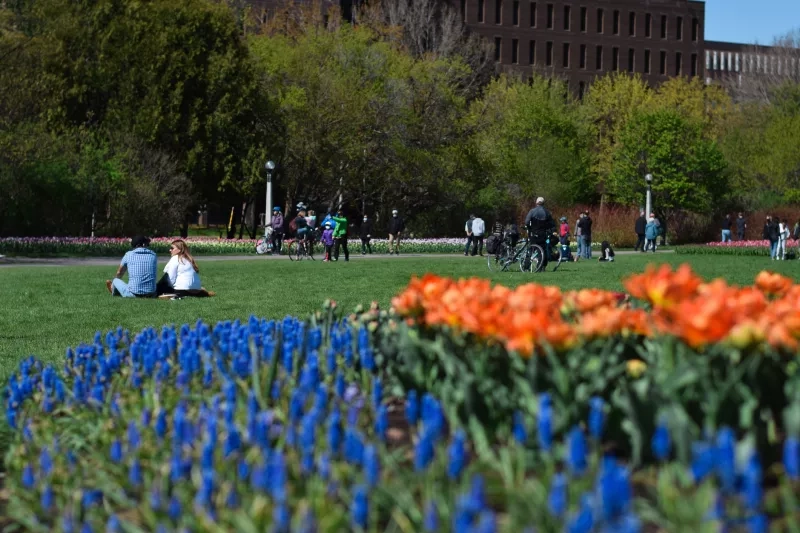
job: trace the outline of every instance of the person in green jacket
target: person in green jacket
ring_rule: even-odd
[[[344,254],[344,261],[349,261],[349,252],[347,242],[347,234],[348,222],[341,208],[337,210],[337,215],[331,218],[336,222],[333,235],[335,243],[333,260],[338,261],[340,245],[342,247]]]

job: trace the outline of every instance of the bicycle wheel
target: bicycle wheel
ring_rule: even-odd
[[[506,254],[507,250],[505,245],[502,245],[500,250],[498,250],[496,254],[487,254],[487,266],[490,271],[494,272],[502,270],[503,266],[503,260]]]
[[[544,263],[544,250],[538,244],[529,244],[520,258],[520,268],[521,272],[527,272],[534,273],[539,272],[543,269]]]
[[[314,241],[307,243],[305,247],[306,249],[306,257],[312,260],[315,260],[314,255]]]
[[[269,243],[265,241],[261,240],[259,240],[255,248],[256,254],[261,255],[266,254],[269,250]]]
[[[297,241],[294,241],[288,244],[288,255],[291,261],[300,261],[300,247]]]

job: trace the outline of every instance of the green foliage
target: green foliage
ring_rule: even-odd
[[[659,110],[638,115],[628,123],[619,136],[619,147],[613,158],[609,189],[616,200],[625,203],[639,202],[645,194],[645,182],[642,175],[642,169],[653,174],[654,178],[652,186],[655,206],[662,214],[681,209],[697,212],[707,212],[713,210],[717,201],[727,192],[725,177],[725,162],[722,154],[714,142],[704,138],[700,125],[688,121],[672,110]]]

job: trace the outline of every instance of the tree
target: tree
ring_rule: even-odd
[[[502,76],[487,87],[482,98],[472,103],[467,129],[474,132],[473,141],[479,164],[484,170],[485,178],[480,182],[474,200],[481,208],[495,210],[542,195],[554,203],[568,203],[590,197],[593,192],[586,180],[589,164],[587,135],[579,116],[576,103],[564,97],[566,88],[562,82],[535,76],[530,83]]]
[[[678,211],[701,213],[711,213],[728,191],[725,172],[726,167],[724,159],[715,142],[704,137],[701,126],[685,119],[672,109],[638,113],[626,126],[619,136],[619,146],[613,157],[609,189],[614,199],[622,203],[640,205],[645,195],[644,173],[649,171],[654,177],[652,185],[654,207],[664,220],[671,220]]]
[[[613,73],[598,79],[590,87],[584,99],[583,112],[593,140],[593,153],[591,169],[595,180],[595,189],[600,196],[601,208],[604,203],[608,192],[607,183],[612,171],[619,136],[633,117],[650,107],[653,96],[652,92],[643,80],[637,75],[632,76],[622,73]]]
[[[709,138],[718,138],[723,123],[734,110],[731,100],[724,88],[717,85],[708,85],[699,77],[690,78],[682,77],[678,77],[667,80],[657,88],[651,102],[655,109],[666,109],[675,111],[687,120],[701,126],[703,135]]]

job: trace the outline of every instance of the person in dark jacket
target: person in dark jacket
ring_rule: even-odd
[[[472,245],[473,237],[472,226],[475,216],[471,214],[465,224],[464,230],[466,235],[466,241],[464,253],[464,256],[468,256],[470,249]]]
[[[362,223],[359,229],[360,236],[362,249],[362,255],[366,255],[366,253],[372,254],[371,241],[371,237],[373,229],[373,224],[371,220],[369,220],[366,214],[363,217]]]
[[[765,227],[766,237],[770,245],[770,255],[773,260],[777,258],[777,252],[779,237],[779,219],[768,216],[767,219],[767,223]]]
[[[585,211],[577,224],[581,231],[582,247],[581,246],[582,257],[588,259],[592,258],[592,252],[591,248],[592,240],[592,226],[593,222],[588,211]]]
[[[736,220],[737,238],[739,241],[743,241],[745,237],[746,227],[747,229],[747,224],[746,220],[740,211]]]
[[[405,224],[403,218],[399,216],[398,210],[394,209],[392,212],[392,217],[389,222],[389,255],[394,250],[395,255],[399,255],[399,248],[401,236],[405,229]]]
[[[640,211],[640,216],[636,219],[635,226],[635,232],[637,236],[637,241],[635,246],[634,251],[638,251],[645,252],[645,232],[647,221],[644,211]]]
[[[552,215],[544,206],[545,201],[543,197],[539,197],[536,202],[536,206],[530,210],[526,217],[525,222],[529,235],[529,241],[542,247],[545,252],[543,263],[543,268],[547,266],[550,251],[547,242],[550,233],[556,229],[556,224]]]
[[[271,237],[272,253],[276,254],[280,254],[284,235],[284,219],[279,206],[274,206],[271,221],[272,232]]]
[[[602,241],[601,246],[601,255],[599,259],[600,262],[614,262],[615,254],[613,249],[608,241]]]

